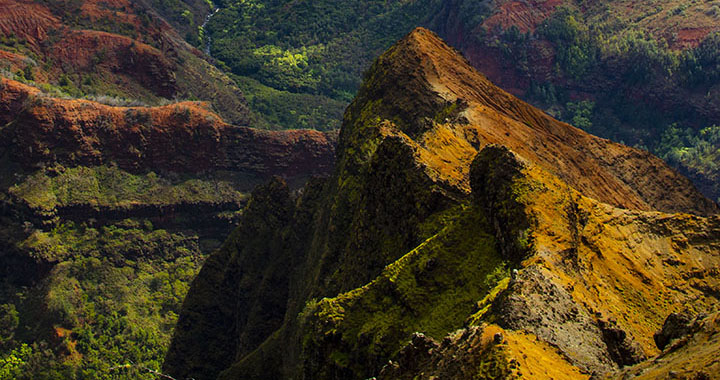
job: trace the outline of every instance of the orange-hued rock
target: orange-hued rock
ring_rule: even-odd
[[[718,206],[701,195],[689,181],[652,154],[596,137],[555,119],[497,87],[470,66],[464,58],[427,29],[417,29],[380,57],[373,67],[370,78],[351,107],[358,114],[364,108],[379,109],[387,120],[401,120],[382,124],[379,129],[383,135],[408,135],[429,176],[463,191],[469,191],[468,172],[470,163],[480,149],[488,144],[500,144],[555,175],[587,196],[612,205],[628,209],[694,213],[704,215],[718,212]],[[340,144],[347,144],[348,137],[350,132],[342,131]],[[371,99],[381,99],[380,105],[372,103]]]
[[[221,379],[258,378],[508,379],[598,378],[657,354],[653,337],[668,314],[686,307],[712,311],[720,293],[720,222],[717,205],[704,197],[687,180],[649,153],[601,139],[554,119],[493,85],[429,30],[417,29],[379,57],[368,71],[364,85],[346,112],[338,144],[337,165],[333,178],[306,188],[301,199],[290,203],[287,190],[278,185],[255,193],[234,237],[210,258],[189,292],[164,367],[172,376]],[[255,284],[277,284],[282,291],[249,288]],[[288,276],[287,267],[299,268]]]
[[[53,164],[94,166],[113,163],[124,169],[132,171],[163,170],[182,172],[199,172],[211,170],[229,170],[264,176],[277,174],[290,177],[326,174],[331,169],[334,156],[333,137],[316,131],[306,130],[274,132],[228,125],[203,102],[183,102],[160,107],[114,107],[87,100],[64,99],[49,97],[32,87],[4,78],[0,80],[0,124],[10,124],[3,131],[3,141],[13,158],[28,168]]]
[[[670,378],[687,379],[715,379],[720,370],[720,362],[717,358],[720,351],[720,313],[715,313],[699,315],[691,324],[687,333],[669,344],[667,348],[655,358],[624,370],[611,378],[618,379],[666,379]]]
[[[416,333],[398,355],[397,363],[393,362],[384,367],[378,378],[382,380],[390,379],[399,380],[428,380],[440,378],[449,379],[469,379],[482,374],[492,373],[498,378],[516,378],[570,380],[588,379],[589,375],[583,373],[563,360],[562,354],[558,350],[529,333],[505,330],[495,325],[484,324],[459,330],[450,334],[440,343],[422,334]]]
[[[688,307],[698,310],[714,310],[720,283],[716,268],[720,265],[720,218],[619,209],[584,196],[553,175],[504,148],[493,146],[482,151],[473,165],[473,190],[497,226],[496,235],[503,251],[518,245],[518,236],[524,235],[525,249],[522,253],[520,269],[488,311],[476,317],[477,321],[489,318],[505,328],[529,331],[561,350],[572,364],[586,372],[607,373],[620,366],[634,364],[658,352],[652,335],[662,327],[666,315]]]

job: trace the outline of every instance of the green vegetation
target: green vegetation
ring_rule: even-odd
[[[605,18],[570,7],[563,7],[543,22],[536,31],[523,34],[512,28],[500,32],[500,38],[490,43],[505,53],[508,60],[518,60],[516,67],[532,81],[526,96],[530,102],[541,105],[551,113],[576,126],[596,135],[651,150],[694,179],[707,195],[718,198],[717,175],[714,168],[717,156],[711,146],[710,132],[700,129],[712,123],[720,111],[716,105],[706,106],[720,83],[720,33],[710,34],[695,48],[684,50],[671,50],[668,41],[637,28],[630,21],[617,18]],[[546,40],[552,44],[554,71],[550,80],[537,78],[536,71],[528,57],[543,55],[543,50],[531,43],[537,40]],[[666,134],[675,135],[678,129],[688,136],[674,139]],[[681,14],[686,8],[679,7],[672,11],[673,16]],[[669,102],[673,107],[661,107]],[[664,128],[673,125],[667,133]]]
[[[244,201],[246,195],[236,190],[233,184],[227,180],[188,178],[177,178],[173,180],[159,176],[152,172],[144,174],[132,174],[112,166],[63,168],[59,166],[37,172],[29,176],[25,180],[9,189],[9,193],[26,202],[30,207],[50,210],[59,207],[79,204],[101,206],[124,207],[136,205],[160,205],[190,203],[214,203],[233,202],[239,204]]]
[[[202,43],[202,32],[200,28],[204,20],[206,14],[209,14],[214,7],[212,3],[208,0],[152,0],[151,3],[153,8],[160,12],[185,38],[189,42],[195,46],[199,47]]]
[[[592,127],[592,119],[595,106],[594,101],[584,100],[577,102],[568,102],[566,105],[566,109],[569,114],[567,118],[573,126],[574,126],[584,130],[590,130]]]
[[[32,257],[49,261],[59,261],[71,257],[83,257],[112,258],[121,262],[126,258],[140,258],[154,255],[156,259],[171,259],[177,255],[189,255],[193,253],[183,246],[197,244],[192,240],[181,235],[171,234],[164,230],[153,230],[152,222],[127,219],[116,225],[105,226],[98,228],[94,228],[83,225],[78,226],[70,221],[56,226],[48,231],[36,230],[31,233],[26,240],[20,243],[20,247],[28,251]]]
[[[561,8],[531,33],[523,34],[513,28],[500,32],[500,38],[493,43],[511,59],[518,60],[517,68],[532,81],[527,96],[531,102],[542,105],[547,109],[560,111],[553,113],[573,124],[594,134],[635,145],[653,146],[659,142],[662,126],[677,122],[696,129],[706,116],[694,114],[690,117],[686,106],[660,112],[647,98],[640,102],[625,97],[639,89],[649,92],[667,91],[652,98],[662,101],[684,91],[691,92],[704,85],[707,90],[720,80],[720,38],[718,34],[710,35],[696,48],[683,51],[670,49],[666,40],[657,38],[646,32],[634,29],[620,20],[612,21],[620,24],[602,23],[586,23],[589,16],[574,8]],[[528,57],[539,54],[530,42],[538,39],[549,41],[555,53],[553,61],[555,71],[550,82],[537,80]],[[579,98],[569,92],[567,88],[580,89],[592,94],[592,98]],[[613,83],[607,90],[592,86],[597,83]]]
[[[720,126],[714,126],[695,131],[689,128],[685,129],[680,128],[675,124],[666,129],[659,144],[655,149],[656,154],[667,161],[693,180],[706,194],[717,194],[716,202],[720,202]]]
[[[132,174],[112,166],[66,168],[56,165],[28,175],[9,175],[3,186],[9,186],[0,197],[6,207],[21,212],[13,219],[3,218],[3,226],[0,230],[1,260],[9,265],[19,265],[17,273],[10,269],[0,283],[0,379],[119,379],[158,378],[152,371],[159,371],[183,300],[208,251],[216,246],[232,225],[220,222],[222,217],[231,222],[234,211],[245,201],[245,195],[237,190],[233,177],[185,177],[181,175]],[[175,209],[182,204],[206,204],[209,214],[186,221],[187,214]],[[174,212],[161,212],[165,206]],[[19,170],[10,164],[7,170]]]
[[[96,228],[68,223],[47,231],[35,231],[20,246],[26,250],[65,260],[55,265],[39,286],[19,289],[6,282],[1,289],[3,294],[12,293],[12,303],[0,306],[0,323],[11,328],[5,331],[0,352],[0,373],[16,379],[135,379],[142,367],[159,370],[183,299],[203,260],[196,239],[154,228],[147,222],[127,220],[119,224]]]
[[[262,115],[267,124],[267,128],[274,129],[279,128],[286,129],[290,128],[299,129],[313,129],[325,131],[338,130],[341,124],[342,116],[346,103],[325,96],[291,92],[279,90],[269,87],[254,79],[247,77],[233,76],[241,90],[242,90],[249,105],[252,110]]]
[[[512,367],[507,358],[507,354],[502,346],[496,345],[491,345],[490,347],[485,349],[482,354],[482,360],[477,367],[477,373],[473,378],[473,380],[507,380],[518,379],[519,377],[512,372]]]
[[[256,98],[250,101],[252,109],[265,117],[271,124],[289,128],[314,128],[327,129],[339,127],[336,117],[353,97],[360,85],[363,72],[374,58],[415,27],[431,23],[433,15],[446,10],[445,2],[437,0],[425,0],[405,2],[329,0],[290,2],[273,0],[226,0],[216,2],[220,9],[212,18],[202,33],[211,39],[211,55],[236,76],[255,79],[237,79],[247,96]],[[463,10],[461,22],[470,24],[479,22],[488,13],[487,4],[462,0],[457,6]],[[259,90],[259,97],[251,93]]]
[[[403,346],[413,332],[419,331],[438,339],[463,325],[466,318],[477,311],[477,302],[495,287],[497,283],[508,276],[507,264],[495,250],[495,241],[489,233],[491,229],[482,212],[475,206],[460,205],[427,220],[423,229],[439,231],[410,252],[386,267],[380,276],[367,285],[332,298],[308,303],[302,315],[310,329],[304,343],[306,352],[314,352],[318,349],[329,350],[328,362],[312,370],[320,377],[327,371],[350,371],[337,373],[351,374],[357,378],[367,377],[376,371]],[[493,370],[481,369],[481,373]]]
[[[690,128],[696,131],[716,121],[712,116],[720,112],[716,107],[702,107],[717,91],[716,87],[720,79],[720,33],[711,34],[696,48],[676,50],[669,47],[675,37],[661,38],[639,22],[651,17],[663,17],[675,20],[697,16],[697,12],[712,16],[715,8],[698,3],[680,4],[664,10],[663,4],[649,4],[627,14],[618,14],[610,4],[580,8],[571,3],[562,6],[532,32],[523,33],[517,28],[487,30],[479,26],[492,12],[491,6],[483,2],[458,1],[450,5],[431,0],[405,2],[355,1],[318,1],[288,2],[265,0],[226,0],[217,3],[221,10],[212,18],[204,32],[212,41],[212,55],[237,76],[237,80],[249,95],[251,107],[273,125],[288,128],[332,128],[334,116],[357,90],[364,70],[373,57],[416,26],[426,26],[446,37],[464,31],[460,48],[474,50],[488,46],[500,49],[522,76],[530,79],[526,99],[562,119],[594,134],[629,144],[653,149],[659,142],[665,126],[676,123],[683,129]],[[537,57],[549,57],[550,74],[538,68]],[[662,107],[663,104],[679,104],[675,107]],[[536,44],[546,40],[550,45]]]
[[[361,75],[372,59],[409,31],[419,25],[430,23],[432,15],[446,9],[442,1],[428,0],[405,2],[330,0],[306,1],[289,3],[275,0],[225,0],[217,2],[221,10],[207,24],[206,32],[212,39],[212,55],[223,62],[237,75],[249,76],[277,89],[322,94],[340,100],[349,101],[360,84]],[[487,5],[469,1],[461,1],[457,5],[462,12],[460,22],[468,25],[479,22],[488,12]]]

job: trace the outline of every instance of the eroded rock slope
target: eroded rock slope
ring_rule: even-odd
[[[294,197],[277,181],[254,194],[238,229],[210,259],[188,293],[164,369],[176,377],[235,379],[304,378],[308,379],[423,378],[584,378],[607,375],[659,353],[652,338],[668,314],[686,305],[705,311],[717,306],[720,229],[717,205],[704,197],[685,179],[649,153],[600,139],[553,119],[495,86],[430,31],[417,28],[374,62],[358,95],[345,114],[334,176],[314,183]]]

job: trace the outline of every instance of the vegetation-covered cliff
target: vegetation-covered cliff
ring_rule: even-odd
[[[611,374],[659,353],[653,338],[669,313],[690,306],[696,312],[710,312],[717,306],[719,245],[718,205],[702,196],[688,180],[649,153],[601,139],[554,119],[495,86],[429,30],[417,29],[380,56],[372,65],[355,100],[345,112],[333,177],[311,182],[301,193],[293,193],[279,180],[254,191],[236,229],[220,249],[210,256],[188,292],[163,369],[172,376],[202,379],[265,379],[288,378],[326,379],[405,378],[583,378]]]
[[[89,0],[0,0],[0,379],[126,379],[162,377],[161,367],[177,378],[513,378],[713,376],[716,368],[718,218],[719,177],[718,166],[718,6],[711,1],[447,1]],[[465,55],[467,60],[422,28],[389,47],[419,24],[437,32]],[[580,129],[565,125],[495,86],[475,69],[503,88]],[[630,144],[638,150],[591,136],[587,132]],[[690,177],[697,188],[647,150]]]
[[[275,175],[282,176],[296,188],[313,176],[329,173],[333,167],[335,135],[306,130],[276,132],[250,128],[268,126],[250,113],[242,94],[232,80],[206,61],[204,54],[181,39],[175,30],[146,2],[102,1],[0,1],[0,270],[0,379],[135,379],[160,369],[186,291],[209,252],[218,247],[232,230],[252,188]]]

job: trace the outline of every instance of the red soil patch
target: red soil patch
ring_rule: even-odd
[[[72,32],[53,46],[53,50],[49,53],[56,62],[63,62],[74,66],[82,71],[94,72],[99,68],[111,71],[116,74],[126,74],[158,95],[169,98],[175,95],[177,91],[173,64],[157,49],[124,36],[103,32],[88,30]]]
[[[25,40],[35,49],[39,49],[39,42],[47,38],[48,30],[58,28],[62,26],[59,20],[53,16],[48,8],[38,4],[27,1],[22,1],[0,0],[0,33],[6,36],[14,35]]]
[[[496,13],[485,21],[483,25],[488,29],[492,29],[496,27],[503,29],[507,29],[513,26],[517,27],[522,33],[534,31],[537,26],[550,15],[554,12],[557,7],[564,2],[561,0],[533,0],[531,1],[508,1],[501,5]]]
[[[701,28],[687,28],[678,30],[676,34],[677,37],[671,42],[671,48],[675,50],[682,50],[691,49],[697,47],[711,32],[718,28],[706,27]]]
[[[0,125],[18,119],[0,140],[7,144],[14,159],[28,167],[57,162],[62,164],[95,166],[112,162],[127,170],[167,170],[179,172],[202,172],[208,170],[225,170],[246,172],[261,176],[276,175],[292,177],[328,174],[334,165],[334,138],[330,135],[308,130],[288,131],[264,131],[229,125],[211,111],[206,103],[184,102],[161,107],[115,107],[84,100],[69,100],[45,97],[37,89],[0,77]]]

